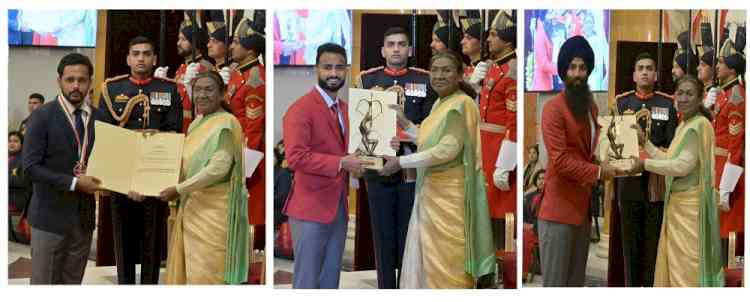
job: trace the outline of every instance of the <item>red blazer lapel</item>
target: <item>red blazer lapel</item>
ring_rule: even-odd
[[[575,143],[580,150],[586,151],[590,150],[590,141],[586,140],[590,137],[590,133],[587,133],[587,128],[585,123],[588,123],[588,121],[583,122],[576,119],[571,110],[568,106],[564,101],[561,106],[565,116],[568,123],[572,125],[571,129],[571,133],[573,137],[568,137],[567,140]]]
[[[334,116],[325,101],[316,88],[313,88],[312,94],[320,109],[331,131],[337,135],[337,141],[341,144],[346,142],[342,141],[341,128],[337,117]],[[345,125],[347,124],[346,113],[344,113],[346,109],[341,107],[341,104],[339,110],[343,111]]]

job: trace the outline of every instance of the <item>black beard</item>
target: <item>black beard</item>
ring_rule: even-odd
[[[72,91],[65,94],[64,92],[63,95],[67,101],[68,100],[71,104],[76,105],[82,103],[85,98],[85,94],[83,92],[77,91]],[[77,101],[73,101],[73,100],[71,97],[71,95],[75,92],[79,93],[82,95],[81,99]]]
[[[340,84],[335,86],[329,86],[327,83],[327,79],[323,79],[319,78],[318,85],[322,88],[326,90],[331,92],[335,92],[339,90],[345,84],[345,80],[341,80]]]
[[[583,120],[590,111],[593,101],[593,96],[586,81],[582,79],[581,83],[575,83],[573,79],[565,81],[565,101],[576,119]]]
[[[177,47],[177,49],[178,55],[184,58],[186,58],[192,56],[192,51],[191,49],[185,50],[179,47]]]

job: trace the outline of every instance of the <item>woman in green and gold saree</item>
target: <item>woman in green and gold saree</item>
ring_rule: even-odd
[[[193,101],[198,112],[203,113],[190,124],[183,147],[181,177],[178,185],[164,189],[159,198],[165,201],[178,199],[178,213],[170,236],[166,280],[167,284],[237,284],[246,282],[248,267],[248,237],[247,192],[245,186],[243,136],[240,124],[226,107],[223,97],[226,88],[219,74],[213,71],[199,74],[192,83]]]
[[[634,172],[647,171],[666,176],[665,207],[657,256],[654,286],[665,287],[710,287],[723,286],[724,280],[721,266],[718,209],[715,201],[714,178],[714,134],[711,122],[711,114],[700,104],[703,97],[703,84],[693,76],[687,75],[678,82],[675,97],[678,110],[682,116],[674,138],[667,151],[663,152],[654,146],[645,138],[643,131],[639,129],[639,143],[643,145],[650,158],[643,160],[639,159]]]
[[[431,112],[418,129],[399,112],[399,125],[416,140],[418,152],[398,157],[386,157],[387,161],[380,173],[388,176],[401,168],[417,168],[416,196],[409,224],[400,280],[400,288],[472,288],[479,277],[495,272],[494,248],[481,164],[481,150],[478,125],[479,113],[476,103],[462,88],[462,65],[457,56],[449,52],[441,52],[432,57],[430,64],[430,83],[439,96]]]

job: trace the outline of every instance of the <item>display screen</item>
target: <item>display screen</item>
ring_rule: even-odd
[[[8,13],[8,37],[9,45],[24,46],[50,46],[73,47],[95,47],[97,27],[97,10],[14,10],[10,9]]]
[[[306,65],[315,65],[317,49],[320,45],[330,42],[343,46],[347,52],[347,62],[351,63],[352,43],[352,15],[350,10],[275,10],[273,19],[274,33],[274,64],[283,66]]]
[[[575,36],[582,36],[586,38],[595,53],[595,68],[589,72],[588,84],[591,91],[606,91],[608,87],[609,63],[609,39],[610,27],[609,12],[605,10],[561,10],[526,10],[525,15],[525,62],[524,74],[526,91],[558,91],[563,89],[564,85],[557,71],[557,58],[561,45],[569,38]]]

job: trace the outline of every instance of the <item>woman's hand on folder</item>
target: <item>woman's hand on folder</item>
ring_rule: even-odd
[[[140,202],[144,200],[146,196],[134,191],[129,191],[128,194],[128,198],[135,201]]]
[[[177,199],[179,196],[175,186],[171,186],[161,191],[159,195],[159,199],[166,202]]]

